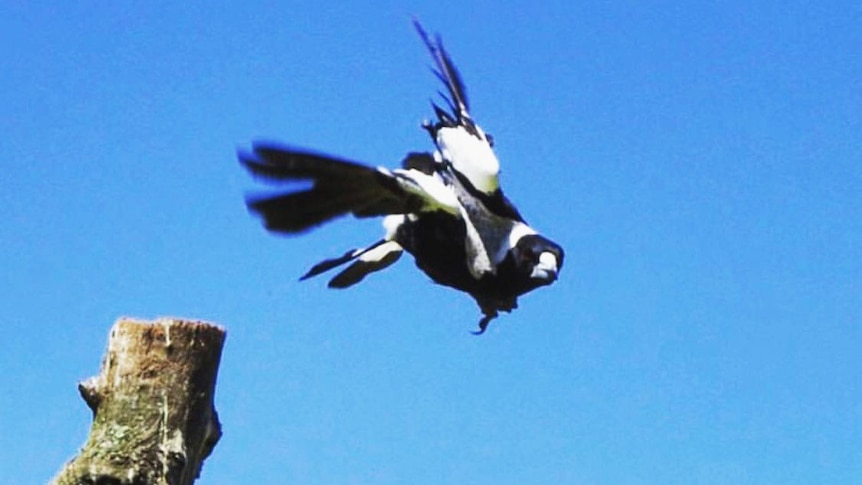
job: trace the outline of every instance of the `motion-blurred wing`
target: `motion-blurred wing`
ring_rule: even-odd
[[[287,233],[299,233],[346,214],[362,217],[412,213],[440,209],[457,212],[457,199],[438,179],[414,170],[397,170],[393,172],[382,168],[373,168],[334,157],[305,150],[280,147],[266,144],[255,144],[251,153],[239,152],[239,160],[252,174],[266,181],[278,184],[309,181],[313,184],[309,189],[270,195],[250,197],[247,202],[250,209],[262,217],[267,228],[272,231]]]

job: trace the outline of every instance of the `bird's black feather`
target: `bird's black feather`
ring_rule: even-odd
[[[448,103],[453,109],[453,113],[458,121],[465,121],[461,118],[469,118],[468,112],[469,108],[469,104],[464,83],[457,69],[443,46],[441,38],[438,36],[432,39],[417,20],[414,19],[413,24],[430,53],[436,64],[436,68],[433,72],[447,88],[450,98],[446,98]]]
[[[357,255],[358,250],[354,250],[346,251],[345,255],[334,258],[328,259],[314,265],[309,271],[299,278],[301,281],[320,274],[354,259]],[[375,246],[380,244],[385,241],[381,240]]]
[[[402,160],[402,167],[405,169],[413,169],[418,171],[427,175],[433,175],[437,169],[437,163],[431,154],[426,152],[411,152]]]
[[[248,206],[254,212],[262,216],[268,229],[276,232],[297,233],[305,231],[339,216],[350,214],[360,217],[368,217],[409,212],[417,205],[414,197],[404,191],[393,177],[378,170],[352,162],[308,151],[275,147],[270,145],[257,144],[251,154],[240,154],[240,161],[253,174],[274,183],[283,183],[291,181],[312,181],[311,189],[264,196],[253,196],[248,199]]]
[[[351,261],[355,261],[329,281],[328,287],[333,288],[345,288],[360,282],[367,275],[385,268],[397,261],[402,253],[401,247],[396,244],[394,248],[386,253],[379,259],[360,259],[363,255],[391,241],[382,239],[361,250],[351,250],[339,257],[328,259],[314,265],[300,280],[304,280],[327,271]]]
[[[346,288],[360,282],[369,274],[385,268],[396,262],[402,255],[401,251],[387,253],[383,258],[373,261],[357,260],[337,275],[328,283],[328,287],[333,288]]]

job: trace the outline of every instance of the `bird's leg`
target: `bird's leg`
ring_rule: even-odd
[[[498,315],[498,312],[496,310],[492,310],[489,312],[484,310],[484,314],[482,318],[479,322],[479,330],[471,332],[475,335],[479,335],[483,334],[486,330],[491,320],[495,319]]]

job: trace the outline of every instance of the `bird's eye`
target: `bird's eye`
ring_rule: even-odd
[[[538,260],[537,255],[532,251],[521,251],[519,254],[520,263],[523,265],[527,265],[531,266],[535,264]]]
[[[494,147],[494,139],[493,135],[489,134],[486,133],[485,136],[487,141],[492,148]]]

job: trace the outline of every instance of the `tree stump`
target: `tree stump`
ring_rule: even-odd
[[[80,383],[78,389],[93,413],[93,422],[88,439],[80,453],[67,463],[51,484],[191,485],[198,476],[204,460],[210,454],[221,435],[220,425],[213,401],[216,379],[225,333],[222,328],[207,323],[163,318],[152,322],[120,319],[111,330],[108,345],[99,375]]]

